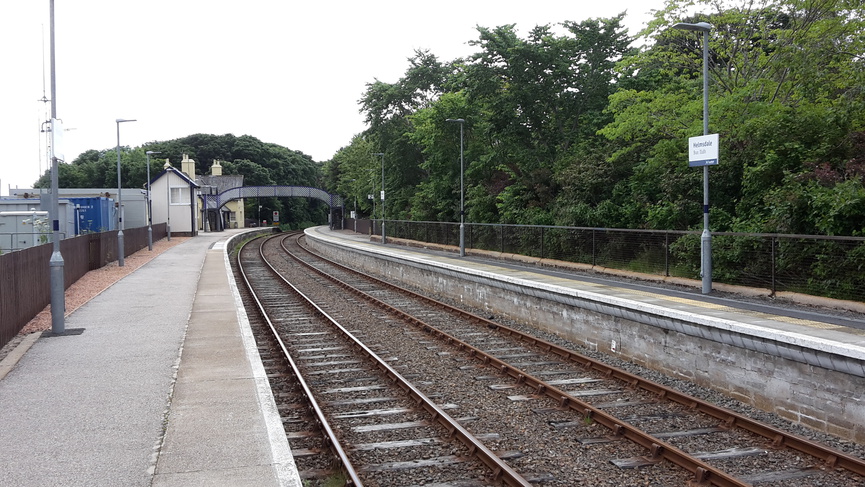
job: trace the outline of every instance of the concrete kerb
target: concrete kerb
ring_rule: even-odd
[[[25,336],[18,344],[0,363],[0,380],[3,380],[14,368],[26,353],[40,337],[42,333],[36,332]]]
[[[253,378],[256,385],[256,393],[270,443],[272,459],[272,468],[281,487],[301,487],[302,483],[288,443],[281,417],[275,402],[270,384],[260,358],[257,347],[239,291],[236,284],[230,261],[230,255],[238,239],[265,232],[257,231],[240,234],[228,239],[223,250],[223,255],[228,282],[235,305],[237,316],[242,338],[249,362],[252,368]]]

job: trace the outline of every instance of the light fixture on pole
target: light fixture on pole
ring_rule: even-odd
[[[709,228],[709,170],[708,165],[703,165],[703,187],[704,191],[703,212],[703,231],[701,237],[701,261],[702,293],[707,294],[711,292],[712,284],[711,234]],[[708,93],[708,51],[709,33],[713,27],[710,23],[703,22],[697,23],[676,23],[673,28],[684,30],[702,32],[703,37],[703,135],[709,135],[709,117],[708,112],[709,108]]]
[[[385,178],[384,157],[385,153],[375,153],[372,155],[381,156],[382,179],[381,190],[381,215],[382,221],[381,226],[382,240],[381,238],[382,244],[386,244],[385,217]]]
[[[460,232],[459,253],[460,257],[465,257],[465,247],[464,204],[464,159],[463,155],[464,139],[464,119],[446,119],[446,122],[459,123],[460,127],[460,221],[459,234]]]
[[[146,207],[148,222],[148,228],[147,232],[148,238],[148,250],[152,252],[152,216],[151,193],[150,163],[150,156],[153,154],[161,154],[157,151],[146,151],[147,169],[146,202]]]
[[[121,178],[120,134],[120,123],[137,121],[134,119],[116,119],[117,133],[117,144],[116,148],[117,160],[118,204],[117,202],[119,228],[117,236],[118,244],[118,266],[125,266],[124,255],[124,238],[123,231],[124,227],[123,218],[122,193]]]

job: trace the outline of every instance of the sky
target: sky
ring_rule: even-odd
[[[306,153],[319,162],[327,160],[366,128],[358,103],[368,84],[377,80],[393,83],[403,76],[416,49],[426,49],[445,62],[476,52],[467,42],[477,39],[477,26],[492,27],[514,23],[523,38],[531,28],[541,25],[613,16],[626,11],[625,25],[633,36],[651,19],[651,10],[663,8],[664,0],[607,0],[599,2],[470,0],[440,0],[432,2],[408,2],[404,0],[330,1],[248,0],[233,2],[206,0],[55,0],[55,67],[57,116],[64,128],[61,150],[68,163],[84,151],[113,149],[117,146],[117,118],[138,120],[120,124],[120,145],[132,147],[198,133],[248,135]],[[0,8],[0,195],[9,195],[9,188],[29,188],[48,167],[42,123],[50,118],[50,99],[49,0],[2,0]]]

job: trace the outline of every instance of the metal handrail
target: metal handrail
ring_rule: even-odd
[[[595,269],[617,269],[646,275],[700,280],[700,257],[699,230],[670,230],[479,223],[466,223],[465,245],[469,252],[487,251],[507,255],[513,254],[542,259],[545,263],[566,262],[591,265]],[[856,270],[865,265],[865,236],[847,236],[743,232],[714,232],[716,242],[713,246],[713,280],[717,283],[764,289],[767,295],[774,296],[786,292],[865,302],[865,276]],[[389,237],[443,245],[454,250],[458,244],[459,222],[388,220]],[[373,224],[371,235],[377,235],[380,225]],[[381,220],[360,220],[375,223]]]

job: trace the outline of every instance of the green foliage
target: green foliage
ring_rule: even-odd
[[[370,82],[360,102],[369,127],[356,154],[339,153],[328,165],[329,187],[361,195],[368,190],[344,185],[343,176],[353,181],[374,163],[367,153],[386,152],[388,198],[388,218],[459,221],[459,126],[444,120],[464,118],[466,220],[474,222],[541,224],[686,230],[702,227],[702,170],[687,167],[687,137],[703,134],[702,34],[672,28],[676,22],[709,22],[709,131],[721,134],[721,164],[709,169],[712,230],[814,233],[861,235],[864,230],[861,203],[865,145],[865,36],[865,5],[842,0],[757,0],[752,2],[667,0],[643,32],[639,49],[621,26],[623,16],[537,26],[521,37],[515,24],[478,28],[472,56],[444,63],[428,52],[416,52],[404,77],[394,83]],[[370,212],[368,200],[359,199],[363,211]]]
[[[862,74],[863,37],[863,4],[837,1],[762,1],[735,5],[706,1],[692,2],[707,9],[718,8],[713,14],[686,15],[694,9],[682,2],[668,1],[644,34],[655,41],[654,45],[622,60],[619,69],[624,73],[637,73],[629,87],[611,96],[608,110],[615,120],[599,132],[614,144],[612,162],[633,169],[628,187],[632,201],[628,226],[641,226],[638,218],[649,228],[692,229],[700,224],[700,187],[695,170],[683,169],[685,138],[701,134],[702,88],[702,39],[697,33],[672,29],[672,23],[705,21],[714,25],[710,38],[710,132],[721,133],[721,165],[711,168],[710,188],[714,229],[747,229],[751,231],[819,233],[840,230],[839,225],[822,223],[821,211],[838,212],[839,203],[824,203],[818,212],[813,209],[816,188],[796,183],[814,166],[827,166],[843,174],[848,160],[856,154],[852,141],[863,120]],[[862,232],[861,221],[854,217],[845,232]],[[843,198],[856,198],[857,191],[845,187]],[[830,193],[839,178],[824,186]],[[843,211],[855,213],[855,202]],[[862,186],[861,179],[847,186]]]
[[[380,159],[371,155],[375,152],[369,142],[363,136],[355,136],[349,145],[340,149],[331,159],[325,163],[325,186],[331,191],[336,192],[344,197],[348,207],[354,210],[354,203],[356,202],[359,213],[372,218],[373,203],[368,197],[376,194],[376,188],[380,188]]]
[[[151,158],[150,178],[155,178],[163,169],[163,165],[167,159],[177,168],[185,153],[195,161],[197,175],[209,174],[211,164],[216,160],[223,161],[223,175],[243,175],[245,186],[266,185],[288,185],[318,187],[321,182],[321,166],[304,154],[275,144],[263,142],[251,136],[195,134],[183,138],[159,142],[153,142],[138,148],[120,147],[121,188],[145,187],[147,183],[146,151],[153,151],[161,153]],[[116,148],[101,151],[93,150],[86,151],[69,164],[60,164],[58,174],[60,188],[116,188],[118,184],[117,177],[117,153]],[[245,199],[246,215],[257,217],[260,204],[263,219],[270,220],[271,211],[279,211],[284,223],[295,224],[310,221],[327,222],[327,206],[316,200],[307,201],[294,198],[267,198],[259,200]],[[50,178],[47,171],[37,182],[36,187],[50,187]]]
[[[668,0],[641,34],[641,48],[634,48],[621,23],[623,16],[536,27],[521,37],[514,24],[495,27],[478,27],[474,54],[445,64],[426,51],[416,53],[404,78],[393,84],[369,83],[360,105],[370,127],[359,138],[357,155],[340,154],[328,163],[328,178],[336,182],[375,163],[366,154],[385,151],[388,189],[396,183],[404,196],[388,199],[388,218],[443,221],[459,221],[459,126],[444,120],[464,118],[466,220],[470,222],[687,230],[703,227],[703,170],[687,167],[687,138],[703,134],[703,34],[672,28],[678,22],[713,24],[709,37],[709,132],[721,135],[720,164],[710,168],[709,187],[712,231],[843,235],[864,235],[865,223],[865,4],[857,0]],[[831,246],[778,245],[775,265],[785,289],[807,291],[831,284],[837,289],[861,287],[862,250],[848,252],[860,260],[829,254]],[[766,273],[766,243],[744,238],[719,238],[713,248],[717,280],[741,282]],[[685,235],[669,243],[670,274],[699,279],[700,236]],[[528,236],[507,242],[490,227],[480,227],[474,244],[497,250],[537,252]],[[568,235],[551,232],[545,240],[549,251],[583,255],[584,245]],[[629,249],[631,261],[614,265],[652,272],[658,249]],[[612,262],[625,243],[610,241],[594,258]],[[813,282],[798,282],[794,277],[803,269],[811,269]],[[851,275],[832,274],[833,267],[855,270]]]

